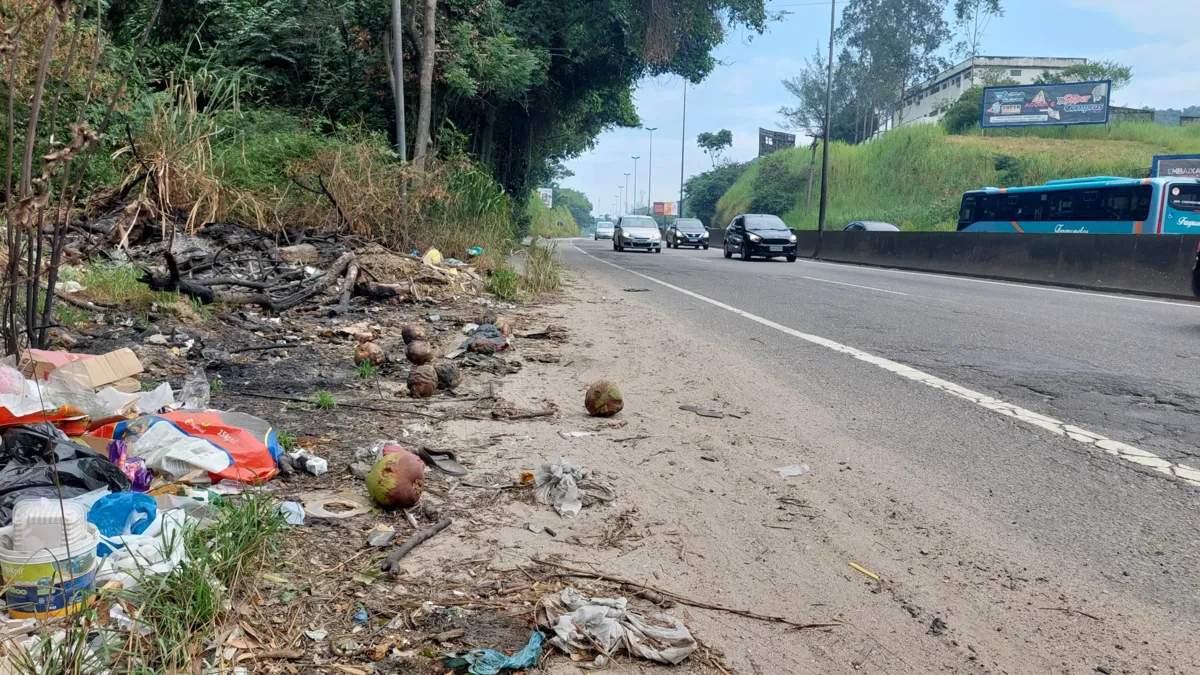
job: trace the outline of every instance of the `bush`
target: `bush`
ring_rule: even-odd
[[[964,92],[956,102],[951,105],[942,118],[941,123],[949,134],[964,134],[978,128],[983,102],[983,86],[973,86]]]
[[[792,170],[783,156],[772,154],[763,161],[754,183],[754,193],[749,205],[749,212],[781,216],[792,209],[795,205],[804,185],[804,177],[798,172]]]
[[[748,165],[744,163],[733,163],[720,166],[689,178],[685,184],[685,216],[699,218],[709,227],[723,227],[726,223],[714,223],[713,219],[720,199],[738,180],[746,170]]]

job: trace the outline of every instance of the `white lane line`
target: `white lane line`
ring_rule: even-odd
[[[972,390],[913,368],[816,335],[807,334],[686,289],[599,258],[575,246],[579,252],[602,263],[720,308],[802,340],[845,354],[903,377],[946,392],[992,411],[1087,445],[1128,462],[1150,468],[1163,474],[1174,477],[1200,488],[1200,469],[1171,462],[1150,452],[1057,420]]]
[[[838,285],[892,294],[903,296],[908,296],[911,294],[873,287],[842,282],[806,276],[802,276],[801,278],[813,281]]]
[[[1133,296],[1050,287],[1034,284],[1025,284],[955,275],[924,272],[825,261],[803,260],[799,262],[836,267],[844,270],[852,268],[871,272],[910,275],[983,284],[995,285],[1021,289],[1085,296],[1100,298],[1165,305],[1193,309],[1200,309],[1200,303],[1180,302]]]

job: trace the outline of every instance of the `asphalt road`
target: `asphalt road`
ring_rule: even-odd
[[[615,253],[608,241],[575,240],[560,245],[566,263],[609,288],[646,289],[638,298],[712,341],[714,351],[698,360],[719,359],[727,349],[763,365],[749,376],[782,380],[798,397],[818,401],[839,412],[846,433],[862,446],[887,449],[883,457],[925,487],[973,515],[997,523],[1031,546],[1087,568],[1112,584],[1112,590],[1192,621],[1200,611],[1200,482],[1163,474],[1153,465],[1168,463],[1184,472],[1200,468],[1200,304],[815,262],[725,260],[719,250]],[[1014,408],[1070,425],[1069,429],[1134,446],[1122,457],[1056,432],[1062,425],[1012,417]],[[975,401],[962,391],[993,397]],[[1137,453],[1156,459],[1138,462]]]

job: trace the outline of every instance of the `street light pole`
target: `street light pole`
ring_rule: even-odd
[[[686,127],[687,79],[683,80],[683,112],[682,116],[681,149],[680,180],[679,205],[677,211],[677,217],[684,218],[684,186],[685,164],[686,142]]]
[[[833,71],[834,37],[836,14],[836,0],[831,0],[831,5],[829,47],[829,61],[827,65],[827,92],[824,125],[820,199],[817,240],[812,257],[817,258],[820,252],[823,234],[826,225],[828,194],[828,170],[830,150],[831,117],[832,99]]]
[[[637,202],[638,198],[637,193],[638,188],[637,167],[637,163],[641,156],[633,156],[634,163],[633,180],[633,211],[638,208]]]
[[[406,144],[405,99],[404,92],[402,42],[402,29],[401,0],[392,0],[393,65],[395,85],[394,92],[396,111],[396,122],[397,152],[402,162],[407,161]]]
[[[624,173],[626,181],[624,189],[624,210],[622,215],[625,215],[629,213],[629,183],[630,173]]]
[[[644,128],[650,132],[650,148],[648,160],[648,184],[647,197],[648,215],[653,216],[653,210],[649,207],[653,204],[652,189],[653,155],[653,133],[658,127]]]

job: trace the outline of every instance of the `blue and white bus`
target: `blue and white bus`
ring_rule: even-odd
[[[1097,234],[1200,234],[1200,179],[1160,178],[1137,179],[1101,176],[1097,177],[1048,181],[1045,185],[1007,188],[986,188],[965,193],[962,199],[958,224],[958,231]]]

